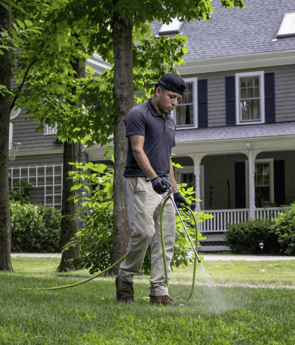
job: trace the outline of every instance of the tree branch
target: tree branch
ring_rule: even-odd
[[[37,60],[39,55],[41,54],[44,49],[46,45],[49,34],[48,34],[40,50],[28,67],[23,78],[22,82],[17,88],[17,92],[13,99],[11,104],[10,107],[10,112],[13,109],[20,92],[22,89],[26,80],[28,74],[33,65],[35,64]]]

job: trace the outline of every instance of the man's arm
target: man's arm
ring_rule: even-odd
[[[169,179],[173,187],[173,192],[175,193],[179,192],[175,178],[174,171],[172,164],[172,160],[170,158],[170,166]]]
[[[144,136],[136,135],[133,135],[129,136],[131,143],[133,154],[135,159],[137,163],[141,169],[150,179],[151,180],[158,176],[152,167],[148,158],[143,148],[144,148],[144,144],[145,138]]]

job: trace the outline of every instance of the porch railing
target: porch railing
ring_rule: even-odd
[[[225,210],[204,210],[203,212],[207,214],[213,215],[213,218],[204,220],[202,223],[198,223],[199,231],[204,232],[226,232],[228,224],[235,224],[249,220],[249,209],[227,209]],[[255,218],[260,219],[268,219],[271,217],[276,217],[283,208],[277,207],[271,207],[267,208],[256,208],[255,213]]]

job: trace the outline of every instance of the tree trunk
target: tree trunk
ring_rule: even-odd
[[[11,256],[11,225],[10,220],[9,197],[8,172],[9,134],[10,110],[9,95],[2,96],[0,95],[0,270],[12,271]],[[0,55],[0,85],[5,85],[10,91],[11,77],[11,56],[10,51],[4,50],[4,55]],[[11,22],[11,6],[8,12],[4,7],[0,5],[0,32],[4,29],[10,32]],[[1,37],[0,35],[0,46],[1,44]]]
[[[116,12],[113,17],[114,60],[114,99],[119,111],[114,122],[114,155],[115,159],[114,164],[114,217],[113,222],[114,226],[113,233],[114,247],[112,259],[113,263],[123,256],[126,252],[131,232],[128,224],[126,203],[125,196],[125,192],[123,186],[123,173],[126,162],[127,150],[127,140],[125,136],[125,126],[124,121],[130,109],[134,106],[133,83],[133,63],[132,40],[132,31],[133,25],[132,20],[125,20]],[[112,274],[117,274],[118,270],[118,266],[113,269]],[[114,0],[113,3],[115,6],[116,1]]]
[[[76,170],[74,166],[67,164],[70,162],[81,162],[81,142],[75,143],[64,143],[63,164],[63,184],[62,207],[61,234],[61,242],[62,246],[68,243],[75,233],[80,230],[80,219],[70,220],[68,217],[75,214],[78,206],[73,200],[68,200],[69,196],[77,195],[78,191],[71,191],[73,184],[72,180],[68,179],[68,175],[69,171]],[[79,246],[75,246],[77,247],[72,247],[68,250],[63,252],[62,255],[61,262],[58,268],[58,271],[65,272],[70,270],[77,269],[70,263],[66,261],[73,258],[78,254],[80,250]]]
[[[70,191],[74,183],[72,180],[68,179],[68,172],[76,169],[73,165],[69,165],[69,162],[81,162],[81,143],[79,140],[75,143],[64,143],[63,164],[63,184],[62,207],[61,234],[61,242],[62,246],[68,243],[75,233],[80,230],[80,219],[71,220],[67,217],[75,214],[79,205],[72,200],[68,200],[69,196],[77,195],[80,191]],[[70,247],[70,249],[62,253],[61,262],[57,270],[61,272],[66,272],[70,270],[78,269],[80,267],[75,267],[67,261],[70,259],[74,259],[81,249],[79,245],[75,247]],[[83,78],[85,75],[85,65],[83,60],[83,66],[80,66],[78,60],[71,64],[76,72],[76,78]],[[75,88],[71,91],[75,94]]]

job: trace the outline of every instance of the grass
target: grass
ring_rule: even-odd
[[[194,295],[191,301],[184,301],[189,293],[193,267],[177,269],[172,273],[173,281],[169,287],[170,294],[175,300],[184,302],[185,308],[151,306],[147,297],[149,293],[148,276],[137,276],[135,283],[136,302],[132,305],[116,302],[115,296],[114,278],[105,278],[92,281],[84,285],[69,289],[55,291],[39,290],[35,288],[63,285],[87,278],[89,274],[84,270],[62,274],[54,272],[60,259],[44,258],[12,258],[14,272],[0,272],[0,344],[108,344],[124,345],[135,344],[207,344],[211,345],[243,344],[295,345],[295,288],[295,261],[248,262],[238,261],[204,262],[207,275],[203,276],[198,266],[197,281],[200,286],[196,286]],[[267,285],[273,288],[260,288],[240,287],[250,285],[258,286]]]

